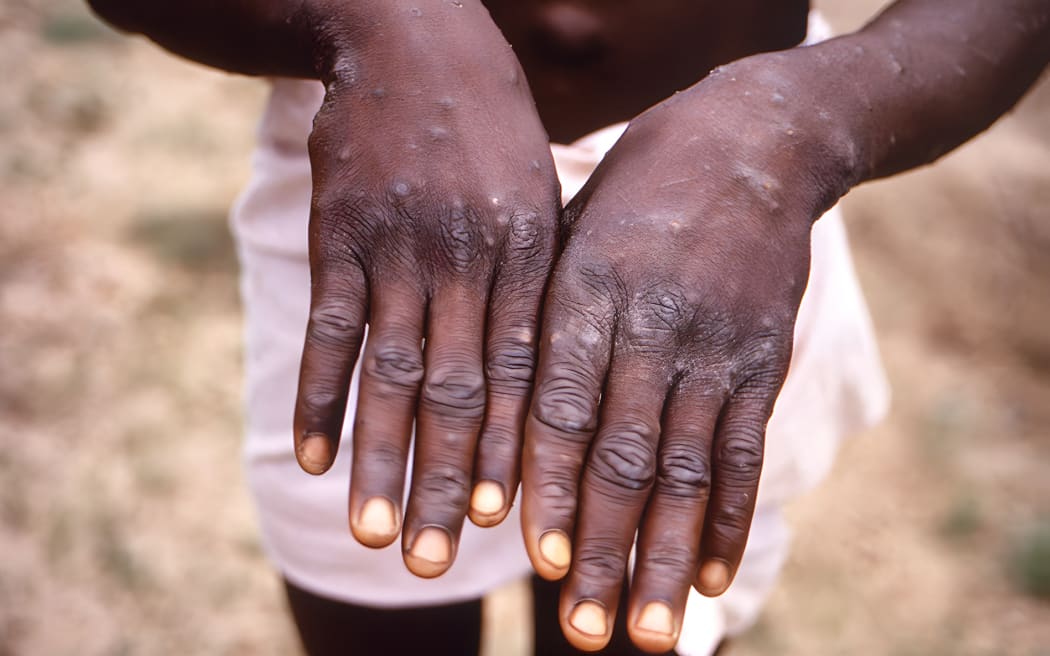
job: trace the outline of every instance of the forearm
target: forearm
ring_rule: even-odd
[[[491,26],[491,20],[478,0],[466,0],[455,4],[442,0],[289,0],[86,0],[98,15],[122,30],[143,34],[175,54],[221,69],[244,74],[327,79],[342,70],[352,69],[370,53],[384,46],[386,31],[414,21],[437,42],[445,32],[449,22]]]
[[[820,100],[840,124],[851,162],[853,183],[890,175],[931,162],[985,129],[1018,101],[1050,61],[1050,0],[899,0],[860,32],[804,50],[824,79]]]
[[[855,185],[927,164],[982,131],[1016,103],[1050,61],[1050,0],[899,0],[859,32],[814,45],[747,57],[717,69],[685,93],[677,94],[634,120],[628,134],[648,134],[645,125],[665,126],[668,111],[687,143],[696,143],[696,154],[680,163],[685,167],[717,161],[746,165],[738,175],[743,186],[757,185],[757,192],[782,214],[784,207],[802,208],[797,215],[815,219]]]
[[[120,29],[145,35],[173,53],[225,70],[252,75],[280,75],[296,77],[318,77],[320,68],[329,55],[324,50],[328,40],[323,31],[327,3],[310,0],[230,0],[223,2],[204,0],[157,0],[149,2],[138,0],[87,0],[98,15]]]

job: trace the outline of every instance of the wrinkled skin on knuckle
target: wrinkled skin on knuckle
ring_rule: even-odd
[[[644,491],[652,488],[656,475],[656,456],[653,445],[655,441],[654,430],[644,423],[631,423],[608,428],[609,432],[594,444],[588,464],[589,472],[612,492],[623,491]]]
[[[519,338],[505,338],[492,341],[490,352],[486,361],[486,373],[491,384],[497,387],[509,388],[518,391],[527,390],[532,384],[534,373],[535,347],[532,341]]]
[[[598,538],[590,538],[585,544],[581,544],[573,563],[573,571],[585,584],[596,582],[614,582],[618,585],[624,576],[625,572],[626,555],[623,551],[623,547],[614,541]],[[614,522],[618,520],[614,518],[609,519]],[[589,596],[585,590],[583,596]]]
[[[643,287],[634,297],[634,305],[640,309],[642,314],[650,322],[664,325],[673,330],[681,329],[692,313],[691,309],[692,303],[683,289],[676,283],[667,281],[658,283],[646,283]]]
[[[373,440],[366,453],[361,454],[355,462],[355,466],[360,468],[368,475],[373,478],[381,478],[402,471],[406,464],[407,453],[395,443]]]
[[[670,361],[678,350],[682,335],[686,330],[686,321],[688,314],[688,307],[684,297],[674,291],[666,291],[662,289],[650,289],[635,294],[627,306],[621,309],[618,323],[622,347],[660,362]]]
[[[720,303],[699,303],[692,307],[693,313],[682,333],[682,342],[685,348],[703,352],[710,358],[714,357],[729,365],[740,358],[738,354],[742,328],[740,318],[734,310],[722,308]]]
[[[685,587],[691,584],[697,563],[697,555],[687,542],[664,540],[657,544],[647,544],[644,553],[644,566],[648,576],[666,587],[669,583],[678,587]]]
[[[391,247],[399,241],[396,230],[392,229],[389,208],[384,208],[362,195],[355,195],[343,186],[336,184],[326,184],[322,189],[316,190],[311,213],[310,228],[311,263],[325,270],[351,265],[364,266],[384,251],[395,250]]]
[[[368,374],[377,380],[403,392],[414,393],[423,377],[424,370],[421,353],[398,342],[388,341],[381,341],[375,345],[363,366]]]
[[[469,419],[480,418],[484,410],[485,402],[485,381],[481,375],[464,367],[452,365],[437,365],[428,375],[423,387],[422,402],[430,409],[443,415]]]
[[[546,380],[538,391],[532,414],[540,423],[565,435],[580,436],[587,440],[597,427],[597,413],[596,402],[585,389],[582,383],[584,376],[577,373],[561,372]]]
[[[598,396],[602,381],[595,379],[599,374],[605,320],[602,310],[576,307],[568,314],[573,318],[558,325],[547,325],[546,340],[548,351],[545,357],[547,363],[534,395],[533,415],[541,423],[565,436],[587,441],[597,428],[598,416]]]
[[[748,433],[758,432],[760,441],[764,435],[766,423],[772,413],[787,373],[787,364],[767,363],[756,369],[750,371],[745,370],[738,373],[738,378],[742,378],[743,382],[737,386],[733,393],[733,398],[739,401],[750,403],[754,409],[755,418],[746,420],[736,420],[741,430]]]
[[[330,296],[314,304],[310,311],[309,326],[309,333],[313,341],[319,344],[327,346],[344,346],[348,343],[360,338],[363,331],[363,325],[350,316],[352,311],[347,310],[349,303]]]
[[[762,468],[763,458],[763,437],[761,431],[753,426],[749,425],[742,430],[738,428],[732,428],[732,434],[718,448],[717,472],[719,477],[729,484],[744,486],[753,486],[757,485]]]
[[[487,249],[486,238],[481,223],[481,217],[465,206],[457,204],[443,213],[436,226],[437,238],[434,242],[439,269],[446,269],[459,274],[469,274],[483,258]]]
[[[346,395],[346,391],[341,389],[341,386],[333,384],[321,385],[316,383],[299,395],[299,402],[304,419],[315,421],[326,418],[329,413],[342,402]]]
[[[682,335],[676,355],[676,365],[685,377],[702,381],[714,393],[718,387],[725,392],[732,390],[754,390],[775,400],[776,393],[785,378],[790,361],[792,342],[790,330],[787,334],[775,329],[756,331],[752,329],[750,317],[708,309],[697,309],[696,315]]]
[[[794,320],[793,313],[769,307],[760,317],[752,319],[745,335],[740,341],[738,357],[740,372],[744,378],[775,376],[779,372],[785,374],[791,358],[793,348]]]
[[[712,478],[709,455],[703,452],[698,444],[673,443],[663,446],[659,452],[658,481],[663,492],[672,496],[690,499],[707,499],[710,493]]]
[[[521,442],[518,434],[504,426],[497,426],[487,425],[483,430],[483,440],[487,455],[498,458],[506,457],[510,458],[516,456],[521,446]]]
[[[468,504],[469,496],[470,476],[461,468],[444,464],[436,465],[429,464],[422,468],[417,478],[413,479],[414,491],[421,495],[426,502],[434,505],[434,511],[445,512],[452,508],[463,508]]]
[[[536,267],[548,268],[551,264],[554,241],[554,225],[546,225],[551,222],[543,220],[540,213],[530,210],[522,210],[512,214],[510,221],[505,243],[508,258],[520,264],[530,264]]]
[[[579,266],[569,262],[571,256],[562,254],[552,276],[547,296],[545,313],[547,317],[544,330],[551,351],[561,359],[569,361],[583,361],[594,357],[595,349],[611,332],[615,315],[615,301],[622,297],[626,286],[617,277],[613,268],[600,262],[588,261]]]
[[[311,199],[311,209],[320,217],[355,218],[366,216],[387,205],[378,193],[369,193],[373,188],[366,182],[347,175],[345,171],[333,166],[334,162],[324,162],[320,165],[323,171],[314,171]]]
[[[718,549],[730,549],[735,545],[746,541],[751,525],[752,515],[745,500],[745,496],[742,492],[737,498],[740,500],[723,505],[705,527],[709,534],[704,538],[708,543],[713,545]]]
[[[533,488],[536,495],[543,500],[543,505],[546,510],[563,519],[571,519],[576,513],[576,495],[578,491],[577,474],[562,467],[548,467],[542,474],[542,478]]]
[[[582,293],[585,297],[596,299],[609,299],[618,304],[624,305],[628,287],[621,274],[617,265],[591,253],[570,253],[570,264],[575,261],[576,266],[567,271],[561,279],[564,286],[568,287],[578,295]]]

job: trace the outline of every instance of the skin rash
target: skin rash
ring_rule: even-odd
[[[531,559],[542,577],[565,580],[560,619],[567,638],[579,648],[598,649],[608,641],[614,613],[626,611],[631,638],[643,649],[668,650],[676,641],[690,584],[709,596],[722,593],[732,581],[746,542],[761,466],[764,429],[789,364],[794,319],[808,274],[809,228],[825,209],[856,184],[928,163],[987,127],[1022,95],[1050,60],[1050,0],[899,0],[857,33],[802,49],[808,2],[656,0],[618,2],[479,0],[226,0],[92,0],[96,11],[119,27],[148,36],[171,51],[233,72],[321,79],[328,91],[309,143],[315,184],[310,229],[312,306],[295,415],[295,449],[304,470],[321,475],[335,457],[353,364],[363,360],[350,505],[352,534],[365,545],[383,547],[401,537],[407,567],[420,576],[438,576],[450,566],[465,517],[484,527],[503,521],[521,476],[523,532]],[[624,119],[631,125],[578,195],[563,210],[547,138],[564,142]],[[417,427],[415,473],[407,505],[401,497],[413,422]],[[634,532],[639,548],[629,600],[618,597]],[[371,338],[360,354],[365,325]]]

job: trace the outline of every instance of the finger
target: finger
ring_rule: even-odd
[[[523,431],[533,380],[536,355],[536,333],[543,292],[550,266],[554,237],[553,230],[542,231],[536,215],[527,214],[512,217],[505,258],[491,293],[485,359],[487,396],[486,413],[479,437],[469,517],[478,526],[495,526],[507,516],[518,485]]]
[[[657,447],[660,433],[660,421],[668,386],[655,381],[668,380],[664,372],[655,370],[651,359],[641,355],[618,354],[611,367],[602,400],[601,424],[588,456],[581,482],[572,566],[564,585],[560,614],[566,638],[578,648],[590,651],[604,647],[610,639],[629,556],[637,528],[655,480]]]
[[[716,428],[712,452],[712,489],[702,535],[701,562],[696,581],[696,590],[708,596],[716,596],[724,593],[732,581],[744,552],[755,506],[763,458],[765,428],[776,397],[776,390],[760,389],[757,385],[738,389],[728,401]]]
[[[406,285],[378,282],[372,300],[370,330],[364,351],[354,429],[354,448],[349,505],[351,531],[358,541],[373,548],[385,547],[395,540],[401,528],[400,512],[415,409],[423,372],[422,341],[426,301],[422,294]]]
[[[526,422],[525,443],[522,458],[522,525],[526,549],[536,572],[545,579],[556,580],[567,574],[571,561],[572,548],[570,537],[574,530],[579,477],[586,454],[597,426],[598,405],[610,356],[608,317],[611,313],[607,305],[590,303],[586,300],[569,298],[552,302],[546,312],[534,396]]]
[[[425,354],[425,376],[417,413],[417,435],[412,483],[403,538],[404,559],[411,572],[426,578],[438,576],[452,564],[468,505],[476,442],[484,411],[485,387],[482,366],[482,345],[486,300],[483,294],[465,285],[445,286],[433,296]]]
[[[339,267],[316,267],[312,273],[311,305],[301,364],[293,424],[295,451],[299,464],[306,472],[317,475],[325,473],[334,460],[341,434],[352,375],[362,341],[366,317],[368,292],[365,276],[357,264],[347,264]]]
[[[683,619],[687,597],[697,572],[701,533],[710,490],[710,452],[713,433],[725,395],[707,388],[681,381],[671,394],[665,410],[658,454],[656,481],[640,530],[627,624],[629,634],[636,645],[647,651],[662,652],[671,650],[677,642]]]

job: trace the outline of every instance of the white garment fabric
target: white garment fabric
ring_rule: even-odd
[[[307,236],[311,181],[306,141],[324,91],[317,81],[276,80],[261,126],[251,179],[232,212],[231,221],[239,251],[246,326],[246,434],[244,458],[267,554],[282,573],[298,586],[325,597],[375,607],[423,606],[476,598],[530,572],[516,508],[501,526],[482,530],[466,521],[455,564],[444,576],[427,581],[409,574],[402,561],[399,543],[378,551],[359,545],[348,532],[347,513],[353,418],[359,380],[355,372],[341,447],[333,467],[322,477],[307,476],[297,465],[292,446],[292,420],[300,358],[309,307]],[[811,277],[798,316],[792,365],[768,428],[765,461],[756,514],[741,570],[730,592],[715,600],[692,593],[678,650],[684,656],[707,656],[725,633],[740,632],[754,621],[785,560],[790,535],[781,513],[783,503],[819,482],[829,469],[841,438],[876,423],[888,406],[888,392],[867,310],[853,269],[841,215],[836,207],[817,222],[813,232]],[[567,146],[551,145],[566,201],[576,192],[625,127],[619,124],[599,131]],[[818,20],[810,23],[810,41],[827,36],[827,26]]]

